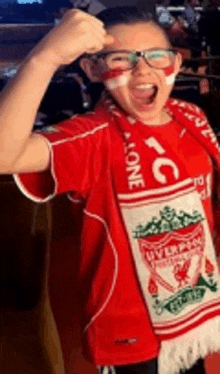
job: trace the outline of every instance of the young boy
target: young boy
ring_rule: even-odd
[[[63,21],[46,36],[25,60],[18,74],[2,95],[0,113],[2,134],[1,141],[1,173],[14,173],[17,184],[26,195],[37,202],[44,202],[58,194],[67,193],[72,202],[81,201],[84,208],[81,238],[81,263],[79,271],[84,309],[84,329],[85,337],[84,352],[102,373],[144,373],[149,374],[204,373],[203,361],[199,359],[211,351],[218,351],[220,347],[220,300],[218,267],[212,238],[216,229],[212,197],[215,191],[214,168],[218,173],[220,165],[220,155],[218,143],[201,110],[191,104],[168,98],[181,65],[181,55],[173,50],[163,30],[145,15],[138,13],[134,7],[118,7],[103,11],[97,19],[81,11],[69,11]],[[82,55],[80,64],[92,82],[103,82],[107,90],[94,110],[84,115],[76,116],[62,124],[48,128],[46,133],[31,133],[37,109],[51,78],[58,67],[75,60]],[[64,361],[69,359],[63,349]]]

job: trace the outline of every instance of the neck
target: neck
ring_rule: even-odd
[[[148,121],[141,120],[141,122],[147,125],[153,126],[164,125],[165,125],[170,122],[172,118],[170,114],[169,114],[164,110],[162,110],[160,114],[157,118],[150,120],[146,120]]]

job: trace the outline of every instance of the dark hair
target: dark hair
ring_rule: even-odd
[[[146,6],[144,11],[135,6],[118,6],[114,7],[105,9],[96,15],[97,18],[101,20],[104,24],[106,28],[110,28],[112,26],[123,24],[131,24],[130,25],[142,22],[150,23],[154,25],[159,28],[167,40],[170,45],[171,43],[169,37],[166,31],[158,22],[156,16],[153,12],[148,12]]]
[[[153,14],[149,12],[144,12],[140,10],[138,10],[138,8],[134,6],[118,6],[114,7],[105,9],[96,15],[96,17],[102,21],[105,25],[107,28],[113,26],[117,24],[130,24],[140,22],[148,22],[153,21],[157,23]]]

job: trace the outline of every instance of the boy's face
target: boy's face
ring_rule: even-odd
[[[100,69],[102,80],[111,95],[115,100],[128,114],[149,124],[162,124],[164,121],[164,115],[163,108],[165,103],[169,96],[173,86],[175,76],[179,71],[181,63],[181,56],[177,54],[173,60],[172,66],[168,69],[156,69],[149,66],[145,61],[143,57],[140,57],[136,66],[133,70],[122,71],[116,78],[114,76],[113,85],[111,79],[111,72],[107,67],[104,60],[99,60],[98,64]],[[148,50],[154,48],[165,49],[169,49],[170,46],[162,31],[155,25],[148,23],[140,23],[133,25],[119,25],[109,28],[108,33],[114,36],[114,42],[103,51],[119,50],[138,51]],[[169,78],[166,74],[170,74]]]

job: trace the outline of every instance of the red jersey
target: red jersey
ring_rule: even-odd
[[[23,193],[30,198],[37,202],[45,202],[57,194],[68,193],[73,203],[75,198],[85,201],[85,205],[82,232],[80,277],[85,315],[85,332],[86,336],[84,350],[95,365],[116,365],[134,363],[150,360],[158,355],[159,343],[154,333],[148,311],[144,301],[131,250],[125,225],[119,207],[117,194],[123,192],[123,183],[129,183],[129,187],[134,191],[143,187],[144,182],[140,167],[133,177],[125,178],[125,172],[134,160],[139,161],[137,146],[125,159],[124,140],[120,131],[109,123],[108,117],[104,117],[97,111],[81,116],[77,116],[61,124],[48,129],[42,134],[48,141],[51,151],[51,168],[48,172],[24,174],[15,177],[17,182]],[[183,128],[178,124],[172,122],[166,125],[152,127],[152,131],[162,131],[167,141],[172,143],[173,150],[184,163],[189,174],[193,178],[198,189],[211,227],[213,226],[210,199],[212,166],[209,157],[203,149],[188,132],[183,133]],[[144,135],[145,124],[140,127],[140,137]],[[168,178],[169,170],[164,170]]]
[[[212,174],[213,168],[211,158],[194,137],[187,130],[182,128],[180,124],[174,121],[172,121],[165,125],[155,126],[151,128],[155,133],[160,133],[165,139],[169,139],[169,142],[172,146],[173,151],[177,154],[179,159],[183,161],[187,170],[194,181],[194,183],[200,195],[206,214],[210,227],[212,232],[214,227],[213,217],[211,196],[213,183],[212,178]]]

